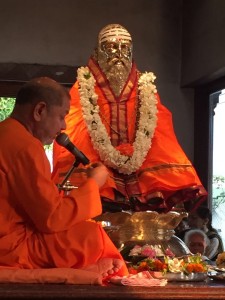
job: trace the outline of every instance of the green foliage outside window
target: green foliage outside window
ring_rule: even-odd
[[[15,98],[0,97],[0,121],[2,121],[8,117],[11,113],[14,107],[15,102]]]
[[[0,122],[6,119],[11,113],[14,107],[15,103],[15,98],[1,97],[0,98]],[[52,145],[47,145],[43,148],[52,150]]]
[[[215,209],[219,207],[220,205],[225,203],[225,177],[223,176],[218,176],[214,175],[213,178],[213,199],[212,203],[213,209]]]

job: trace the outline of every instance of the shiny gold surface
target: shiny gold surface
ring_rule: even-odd
[[[185,216],[186,218],[188,214],[184,212],[180,213],[172,211],[165,214],[160,214],[154,211],[145,211],[143,212],[136,212],[132,213],[126,212],[121,212],[111,213],[107,212],[96,218],[96,220],[101,221],[106,221],[111,222],[111,225],[115,226],[115,225],[128,228],[128,227],[135,228],[139,231],[138,227],[141,228],[154,230],[159,229],[171,230],[175,228]]]
[[[107,230],[108,234],[117,247],[121,249],[126,245],[133,243],[134,244],[138,243],[143,244],[160,244],[164,247],[170,246],[171,250],[178,256],[184,255],[189,253],[189,251],[185,244],[178,237],[174,236],[174,229],[180,222],[184,217],[187,217],[187,213],[169,212],[165,214],[160,214],[156,212],[152,211],[146,211],[144,212],[136,212],[131,214],[127,212],[110,213],[106,213],[96,218],[96,220],[102,222],[102,221],[107,222]],[[112,227],[112,230],[109,228]]]
[[[126,82],[132,66],[132,47],[133,49],[132,39],[130,34],[124,27],[119,24],[109,24],[102,29],[99,34],[98,39],[98,45],[95,57],[99,65],[109,82],[110,86],[117,97],[120,95],[123,89]]]

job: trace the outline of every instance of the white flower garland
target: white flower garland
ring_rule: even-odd
[[[151,146],[152,138],[154,134],[157,121],[157,100],[155,94],[157,92],[156,87],[153,83],[156,78],[152,72],[142,74],[139,79],[138,84],[140,103],[139,113],[140,117],[133,146],[134,151],[131,157],[122,154],[112,145],[106,129],[99,115],[99,107],[97,103],[98,96],[95,92],[95,80],[88,67],[82,67],[78,69],[78,76],[80,100],[82,107],[83,116],[94,147],[98,152],[101,159],[107,166],[118,170],[119,173],[130,174],[138,170],[141,166]]]

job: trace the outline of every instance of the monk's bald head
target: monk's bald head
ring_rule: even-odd
[[[48,106],[55,105],[61,105],[62,103],[62,99],[65,97],[70,97],[68,90],[64,87],[51,78],[45,77],[40,77],[31,80],[23,85],[23,86],[19,91],[16,98],[16,102],[15,105],[17,105],[35,104],[40,101],[45,101]]]
[[[68,90],[52,79],[45,77],[39,77],[27,82],[19,91],[16,98],[15,106],[11,115],[11,117],[18,121],[35,137],[40,140],[43,145],[51,144],[57,135],[66,128],[65,117],[68,114],[70,106],[70,96]]]

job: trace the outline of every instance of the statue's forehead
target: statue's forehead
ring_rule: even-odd
[[[100,31],[98,41],[99,39],[99,43],[103,43],[109,41],[114,41],[112,42],[121,41],[127,42],[126,41],[132,42],[132,39],[130,33],[123,27],[122,26],[108,25]]]

